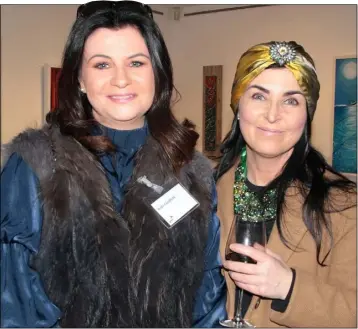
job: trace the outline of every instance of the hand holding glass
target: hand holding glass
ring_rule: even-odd
[[[239,216],[235,216],[230,232],[226,246],[225,256],[227,260],[249,263],[256,263],[250,257],[236,253],[230,249],[230,245],[234,243],[239,243],[248,246],[253,246],[256,242],[263,246],[266,246],[266,227],[264,221],[242,221]],[[242,313],[242,307],[243,289],[236,287],[235,302],[235,314],[233,319],[231,319],[220,321],[220,324],[225,327],[236,328],[254,327],[243,318]]]

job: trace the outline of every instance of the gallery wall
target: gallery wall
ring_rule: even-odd
[[[336,57],[356,56],[357,31],[356,24],[357,13],[355,5],[283,5],[190,16],[181,15],[180,20],[174,20],[168,6],[160,6],[164,15],[154,15],[163,32],[173,63],[175,83],[181,94],[182,100],[174,106],[174,113],[180,119],[186,117],[195,122],[199,131],[202,132],[202,97],[203,85],[202,80],[203,66],[212,65],[223,65],[222,131],[224,136],[231,124],[233,117],[229,104],[231,86],[238,59],[247,48],[257,43],[273,40],[295,40],[303,45],[315,60],[319,77],[321,81],[321,95],[313,126],[313,143],[331,162],[332,158],[334,65]],[[43,121],[43,65],[48,64],[56,66],[60,64],[63,47],[75,15],[77,5],[2,5],[1,10],[1,32],[2,36],[1,57],[1,142],[6,143],[24,128],[40,126]],[[184,8],[184,13],[190,11],[199,11],[200,6]],[[197,149],[202,150],[201,139]]]

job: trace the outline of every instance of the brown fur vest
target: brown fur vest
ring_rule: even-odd
[[[193,160],[181,170],[180,181],[200,203],[199,207],[171,229],[167,229],[154,215],[149,204],[148,187],[135,181],[144,174],[153,183],[162,185],[174,179],[173,175],[160,147],[156,141],[149,137],[147,142],[137,153],[134,172],[126,191],[121,215],[115,211],[109,185],[102,167],[97,159],[73,138],[63,136],[57,128],[44,127],[40,130],[28,130],[16,137],[8,147],[7,153],[17,152],[33,169],[39,180],[39,192],[43,207],[43,221],[40,252],[32,258],[32,264],[39,273],[48,296],[64,313],[59,325],[66,327],[191,327],[195,295],[203,277],[204,254],[211,211],[211,168],[207,159],[196,152]]]

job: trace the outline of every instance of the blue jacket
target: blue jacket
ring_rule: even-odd
[[[61,316],[61,311],[49,299],[44,291],[39,275],[29,267],[29,258],[32,253],[37,253],[40,243],[42,222],[41,201],[38,197],[38,179],[31,169],[16,153],[9,158],[1,174],[1,327],[53,327],[58,326],[58,320]],[[197,293],[195,305],[193,312],[193,327],[219,327],[218,321],[226,317],[226,288],[224,279],[221,274],[221,262],[219,254],[219,240],[220,234],[219,221],[216,214],[217,195],[214,187],[213,196],[214,208],[210,222],[208,240],[206,251],[205,272],[202,283]],[[120,211],[123,189],[133,170],[133,159],[137,150],[145,141],[147,134],[146,127],[131,131],[119,131],[107,128],[107,133],[119,150],[114,164],[108,156],[103,156],[101,160],[105,168],[117,209]]]

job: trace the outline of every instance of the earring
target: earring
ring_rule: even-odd
[[[86,93],[86,92],[85,88],[81,88],[80,90],[82,93]]]
[[[239,112],[237,115],[237,120],[241,119],[240,118]]]

